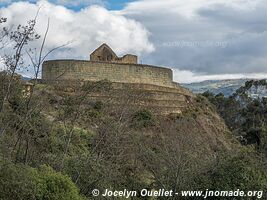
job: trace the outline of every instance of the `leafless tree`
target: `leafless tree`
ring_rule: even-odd
[[[48,52],[44,52],[45,45],[49,31],[50,25],[50,20],[48,19],[46,30],[43,36],[40,47],[39,49],[35,48],[33,52],[30,43],[41,38],[40,34],[37,34],[35,28],[39,11],[39,9],[34,19],[28,21],[27,25],[24,26],[20,25],[15,30],[4,28],[2,32],[2,37],[0,37],[0,41],[4,44],[4,40],[8,39],[10,48],[8,49],[9,54],[5,54],[3,57],[4,63],[6,70],[4,79],[5,79],[1,93],[2,93],[2,98],[0,108],[0,114],[4,116],[5,109],[5,105],[8,105],[11,92],[12,88],[16,82],[16,72],[21,68],[25,66],[25,52],[27,54],[31,64],[27,67],[29,71],[32,66],[34,74],[32,89],[28,96],[25,97],[25,104],[18,105],[18,109],[22,107],[26,104],[26,109],[22,116],[17,116],[20,120],[16,123],[17,128],[14,134],[18,136],[13,148],[11,154],[17,155],[21,151],[22,139],[23,137],[25,140],[25,145],[24,162],[27,162],[28,157],[31,138],[31,129],[25,127],[29,126],[28,122],[32,117],[33,113],[40,112],[43,110],[42,101],[32,104],[32,99],[35,87],[37,83],[41,68],[42,64],[47,57],[52,53],[57,50],[68,45],[71,42],[67,42],[67,43],[48,50]],[[2,126],[0,130],[0,136],[4,135],[6,128],[13,122],[9,122],[5,123],[1,122]],[[4,23],[7,19],[2,18],[0,23]]]
[[[4,92],[3,93],[3,99],[0,106],[0,112],[3,112],[5,103],[8,101],[12,84],[14,80],[15,72],[19,69],[17,68],[23,67],[24,62],[23,59],[23,51],[25,48],[31,41],[39,39],[41,37],[36,33],[35,29],[37,14],[36,16],[33,20],[29,20],[27,24],[23,26],[19,24],[15,31],[11,30],[5,34],[8,35],[10,42],[12,46],[12,49],[10,49],[11,53],[7,55],[8,54],[4,55],[4,65],[5,65],[8,76],[8,80],[7,85]]]

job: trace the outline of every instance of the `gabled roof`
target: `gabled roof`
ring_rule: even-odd
[[[95,50],[91,53],[91,55],[96,53],[98,51],[104,48],[107,48],[110,52],[111,50],[111,53],[117,57],[118,57],[114,51],[105,43],[104,43]]]

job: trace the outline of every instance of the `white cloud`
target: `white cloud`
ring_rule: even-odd
[[[122,12],[126,14],[141,14],[145,15],[146,14],[159,12],[159,14],[164,13],[168,15],[171,13],[185,17],[192,17],[197,16],[197,11],[202,8],[211,8],[215,5],[218,5],[230,7],[241,10],[249,10],[254,9],[257,4],[260,0],[186,0],[188,1],[180,0],[163,0],[165,1],[159,0],[139,0],[127,4],[127,6]],[[168,10],[168,12],[165,11]]]
[[[88,59],[90,52],[104,42],[108,44],[119,54],[129,53],[142,54],[149,53],[154,50],[154,46],[149,40],[149,33],[145,27],[139,22],[117,14],[102,7],[98,6],[91,6],[76,12],[59,5],[52,4],[45,0],[41,0],[35,4],[27,2],[20,2],[14,3],[5,8],[0,8],[0,15],[8,18],[8,22],[7,25],[11,26],[12,25],[23,24],[34,17],[39,7],[41,8],[38,16],[36,29],[39,34],[43,34],[45,31],[48,17],[50,20],[50,26],[49,33],[46,45],[46,50],[66,43],[72,40],[72,42],[68,47],[57,52],[54,57],[57,58],[79,58]]]
[[[172,66],[170,67],[184,71],[191,71],[198,75],[201,74],[213,75],[234,74],[240,75],[247,74],[267,74],[267,47],[265,43],[267,36],[267,7],[266,0],[165,0],[139,0],[129,3],[122,11],[118,11],[123,15],[135,19],[143,23],[152,34],[151,41],[155,44],[156,50],[149,55],[143,58],[147,62],[157,65]],[[180,46],[182,43],[191,45]],[[216,45],[222,43],[226,46]]]
[[[267,69],[267,47],[264,43],[267,39],[267,7],[266,0],[163,0],[141,0],[130,2],[122,11],[111,11],[99,6],[90,6],[76,12],[56,4],[68,6],[99,4],[106,1],[100,0],[98,4],[92,0],[69,1],[65,0],[52,0],[55,4],[43,0],[35,4],[23,2],[13,3],[9,7],[0,9],[0,14],[8,17],[10,24],[23,23],[34,16],[38,7],[42,4],[37,30],[40,34],[44,32],[47,18],[51,18],[51,26],[47,43],[47,48],[51,48],[70,41],[75,41],[68,47],[55,53],[54,58],[80,58],[87,59],[91,51],[103,42],[108,43],[118,54],[133,53],[140,55],[143,63],[173,67],[175,71],[175,80],[181,82],[192,82],[210,79],[257,77],[266,77]]]
[[[182,83],[186,83],[201,82],[207,80],[220,80],[239,79],[246,79],[244,78],[253,79],[267,79],[267,72],[266,74],[262,73],[258,73],[242,74],[219,74],[209,75],[194,73],[190,71],[175,69],[173,69],[174,79],[177,82]]]

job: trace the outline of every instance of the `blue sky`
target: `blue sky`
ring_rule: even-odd
[[[63,5],[68,8],[73,10],[78,11],[83,8],[87,7],[87,6],[96,4],[98,5],[105,6],[107,9],[112,10],[120,10],[124,8],[127,3],[135,1],[133,0],[75,0],[48,0],[51,2],[58,5]],[[21,0],[0,0],[0,6],[6,6],[12,4],[13,2],[17,2]],[[34,3],[38,0],[24,0],[22,1]]]
[[[46,50],[70,41],[72,42],[68,47],[61,49],[53,54],[49,59],[63,59],[67,58],[78,59],[88,59],[89,53],[103,43],[109,44],[119,56],[129,53],[139,55],[139,62],[155,65],[168,67],[174,69],[174,79],[179,82],[192,82],[211,79],[243,78],[256,77],[260,78],[267,77],[267,7],[266,0],[137,0],[133,1],[125,0],[33,0],[23,1],[0,0],[0,15],[8,18],[7,24],[11,26],[25,23],[34,16],[41,6],[36,29],[41,35],[44,31],[47,19],[50,18],[51,25],[46,45]]]
[[[106,1],[106,5],[108,9],[115,10],[120,10],[124,8],[127,3],[135,1],[133,0],[106,0],[105,3]]]

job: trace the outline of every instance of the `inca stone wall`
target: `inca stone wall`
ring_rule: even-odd
[[[56,60],[52,61],[48,61],[44,62],[42,70],[42,79],[46,81],[53,80],[70,80],[93,81],[98,81],[106,79],[112,82],[125,83],[138,83],[155,85],[169,87],[174,87],[172,70],[167,68],[156,67],[147,65],[133,64],[110,63],[108,62],[82,61],[78,60]]]
[[[90,55],[90,61],[82,60],[62,60],[44,61],[42,69],[42,81],[48,83],[55,83],[62,82],[67,83],[78,82],[79,84],[88,81],[96,81],[107,80],[112,83],[112,89],[111,93],[101,93],[91,94],[91,99],[97,101],[111,102],[112,107],[120,107],[124,104],[129,107],[134,108],[147,108],[156,113],[162,114],[179,113],[188,108],[192,100],[193,94],[183,88],[177,83],[173,81],[173,73],[171,69],[147,65],[137,64],[138,60],[137,56],[128,54],[122,57],[118,57],[108,45],[103,44]]]
[[[128,54],[122,57],[123,58],[118,58],[117,62],[119,63],[123,63],[136,64],[138,63],[138,59],[137,56],[133,55],[130,55]]]
[[[135,55],[127,54],[122,57],[118,57],[114,51],[106,44],[102,44],[101,46],[97,48],[94,52],[90,54],[90,61],[98,61],[107,62],[120,63],[137,64],[138,62],[138,57]]]

